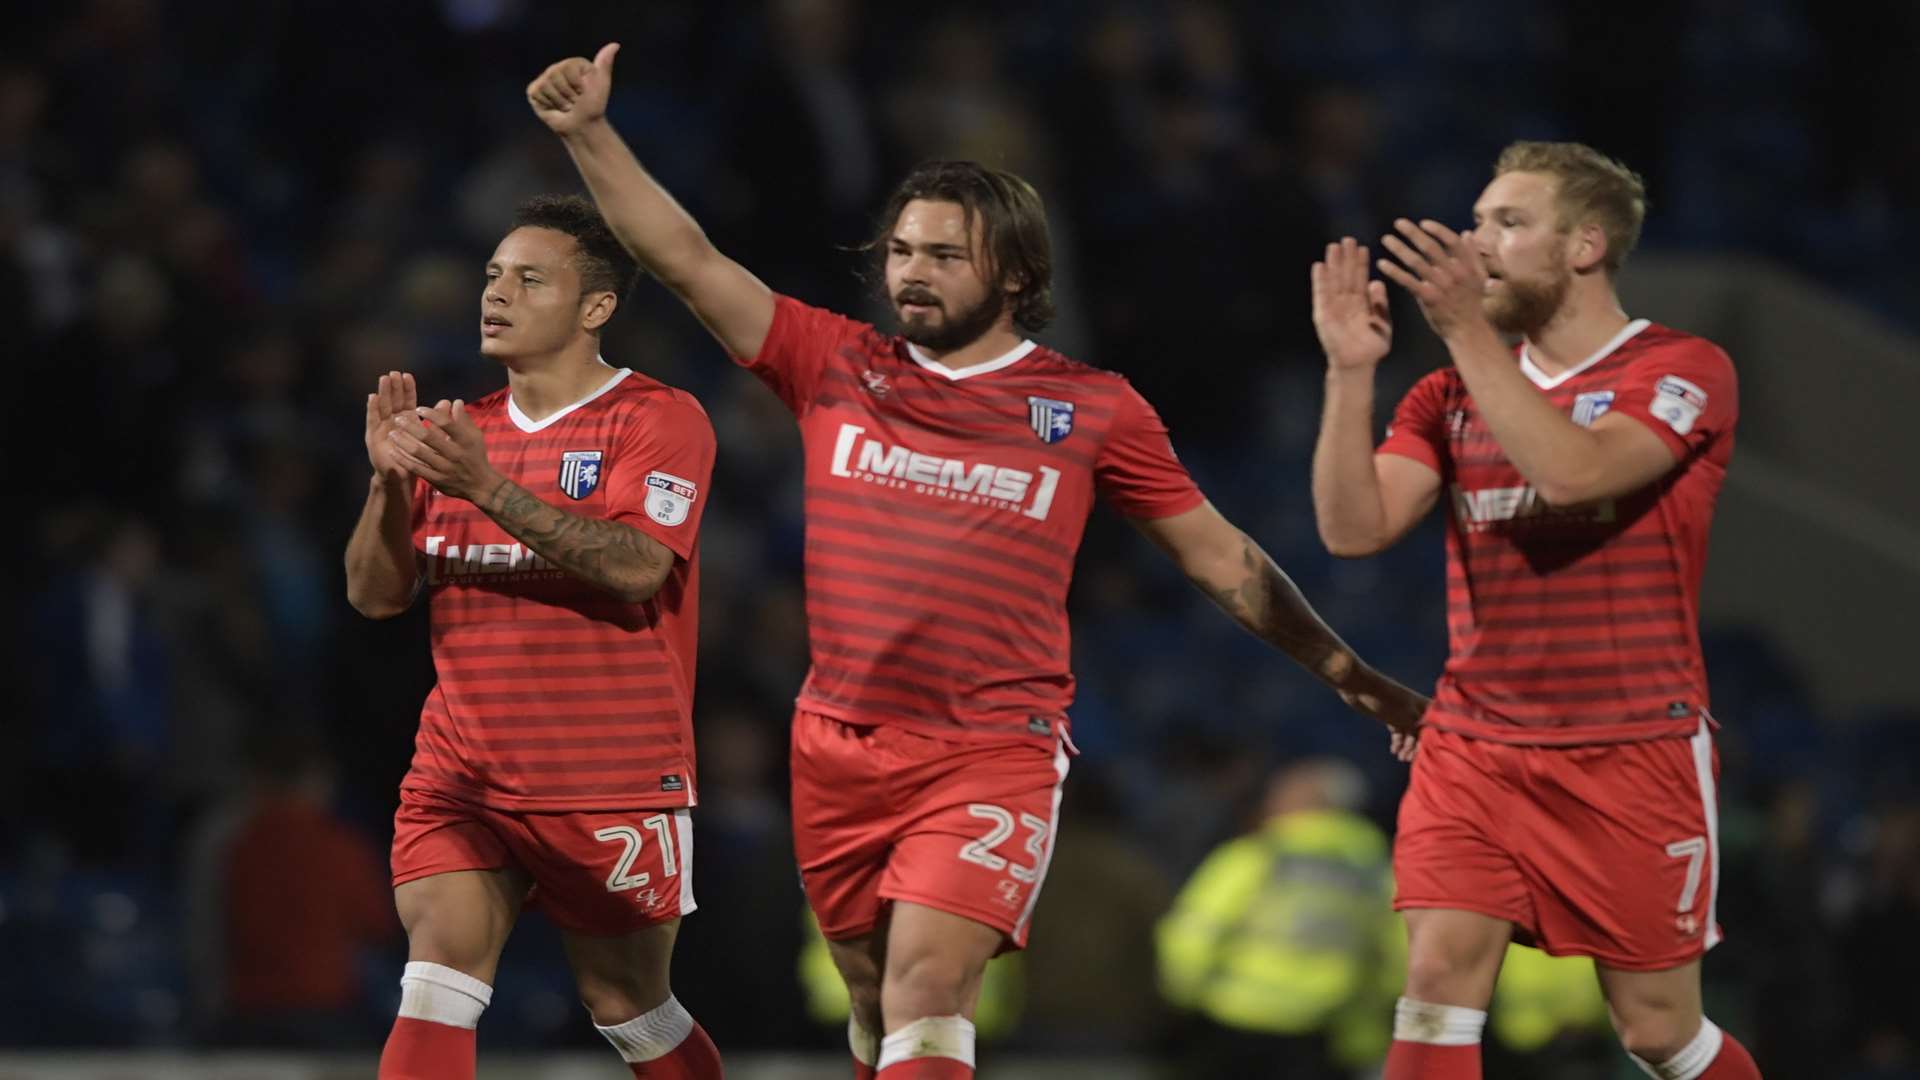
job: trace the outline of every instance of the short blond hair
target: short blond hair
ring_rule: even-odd
[[[1616,275],[1639,240],[1647,202],[1644,179],[1621,162],[1581,143],[1567,142],[1519,141],[1504,148],[1493,169],[1496,177],[1511,172],[1534,172],[1551,175],[1559,182],[1556,196],[1563,232],[1585,223],[1599,224],[1606,237],[1608,246],[1603,265],[1609,277]]]

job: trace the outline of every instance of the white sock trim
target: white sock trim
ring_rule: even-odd
[[[414,961],[406,964],[401,980],[402,996],[398,1016],[472,1030],[490,1001],[493,988],[480,980],[450,967],[429,962]]]
[[[1465,1046],[1479,1044],[1487,1017],[1487,1011],[1424,1002],[1401,996],[1396,1003],[1393,1040],[1443,1046]]]
[[[1657,1064],[1650,1063],[1636,1056],[1629,1055],[1642,1071],[1658,1080],[1696,1080],[1711,1065],[1723,1047],[1724,1033],[1713,1023],[1703,1017],[1700,1029],[1689,1043],[1668,1060]]]
[[[975,1067],[975,1028],[972,1022],[959,1015],[920,1018],[882,1039],[877,1069],[883,1070],[901,1062],[923,1058],[942,1057],[958,1060],[970,1068]]]
[[[856,1062],[869,1067],[875,1067],[880,1053],[881,1040],[879,1035],[867,1029],[861,1024],[856,1016],[850,1016],[848,1026],[848,1040],[851,1053]]]
[[[664,1003],[647,1013],[618,1025],[595,1027],[616,1049],[627,1063],[640,1063],[655,1060],[673,1051],[688,1037],[695,1025],[694,1017],[671,995]]]

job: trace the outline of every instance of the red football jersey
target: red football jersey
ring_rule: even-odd
[[[1073,361],[1028,340],[995,361],[951,371],[902,339],[867,324],[779,296],[773,325],[758,357],[738,361],[771,386],[799,419],[805,452],[806,588],[812,667],[798,699],[804,708],[848,723],[917,725],[950,736],[1051,738],[1073,697],[1066,601],[1074,560],[1097,491],[1130,518],[1158,518],[1193,510],[1205,500],[1174,454],[1162,420],[1122,376]]]
[[[412,767],[403,785],[507,810],[588,810],[691,806],[696,800],[691,719],[697,635],[698,529],[715,452],[715,436],[704,410],[690,395],[624,368],[588,397],[535,423],[522,414],[504,389],[474,402],[467,411],[485,434],[492,467],[546,502],[568,513],[622,522],[661,542],[678,556],[666,582],[649,601],[632,605],[559,569],[523,545],[468,501],[443,496],[420,481],[414,492],[414,541],[430,605],[432,653],[439,678],[423,709]]]
[[[1544,502],[1499,447],[1456,370],[1444,368],[1425,377],[1403,399],[1379,451],[1418,460],[1439,472],[1450,511],[1447,537],[1450,656],[1426,721],[1473,736],[1534,744],[1565,744],[1693,735],[1709,701],[1698,635],[1698,598],[1713,507],[1731,457],[1738,409],[1736,377],[1727,354],[1706,340],[1637,319],[1590,359],[1553,378],[1542,374],[1522,347],[1520,367],[1554,404],[1584,426],[1608,411],[1625,413],[1657,433],[1675,454],[1676,465],[1655,483],[1625,496],[1562,508]]]

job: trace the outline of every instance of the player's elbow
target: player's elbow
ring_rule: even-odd
[[[1318,531],[1324,547],[1332,555],[1339,558],[1362,558],[1375,555],[1389,546],[1386,539],[1378,536],[1338,531],[1322,523]]]
[[[389,596],[374,595],[349,588],[348,593],[348,602],[359,615],[374,620],[388,620],[403,614],[410,606],[410,597],[397,599]]]
[[[1597,471],[1586,473],[1572,473],[1562,476],[1543,477],[1533,484],[1540,498],[1554,507],[1570,507],[1607,497],[1616,493],[1608,489],[1606,478]]]
[[[650,569],[645,569],[612,589],[616,597],[624,604],[638,605],[646,603],[654,598],[664,585],[671,572],[671,563],[658,573]]]

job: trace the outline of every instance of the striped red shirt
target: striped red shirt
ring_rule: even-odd
[[[1594,357],[1555,378],[1542,374],[1522,348],[1520,367],[1555,405],[1584,426],[1609,410],[1629,415],[1662,437],[1676,458],[1673,469],[1653,484],[1626,496],[1566,508],[1547,505],[1500,449],[1455,369],[1441,369],[1420,380],[1401,402],[1380,451],[1418,460],[1439,472],[1451,509],[1447,539],[1450,655],[1426,722],[1473,736],[1517,743],[1550,745],[1693,736],[1709,703],[1698,634],[1699,594],[1712,511],[1732,454],[1739,400],[1734,369],[1725,352],[1703,339],[1640,320],[1632,323]]]
[[[955,371],[870,325],[780,296],[771,330],[759,356],[740,362],[770,386],[797,415],[805,448],[806,588],[812,666],[798,700],[801,707],[854,724],[906,724],[961,737],[1051,739],[1073,697],[1066,601],[1075,557],[1097,491],[1124,516],[1153,519],[1190,511],[1205,501],[1172,450],[1165,426],[1148,403],[1119,375],[1087,366],[1027,341],[997,360]]]
[[[508,810],[626,809],[691,806],[696,800],[691,714],[697,634],[697,532],[716,448],[712,426],[694,397],[624,368],[592,395],[535,423],[520,412],[505,389],[474,402],[468,412],[484,433],[492,467],[542,500],[568,513],[622,522],[661,542],[678,557],[663,587],[647,602],[631,605],[564,572],[532,552],[472,504],[416,484],[413,537],[429,597],[432,653],[439,678],[423,709],[412,768],[402,785]]]

